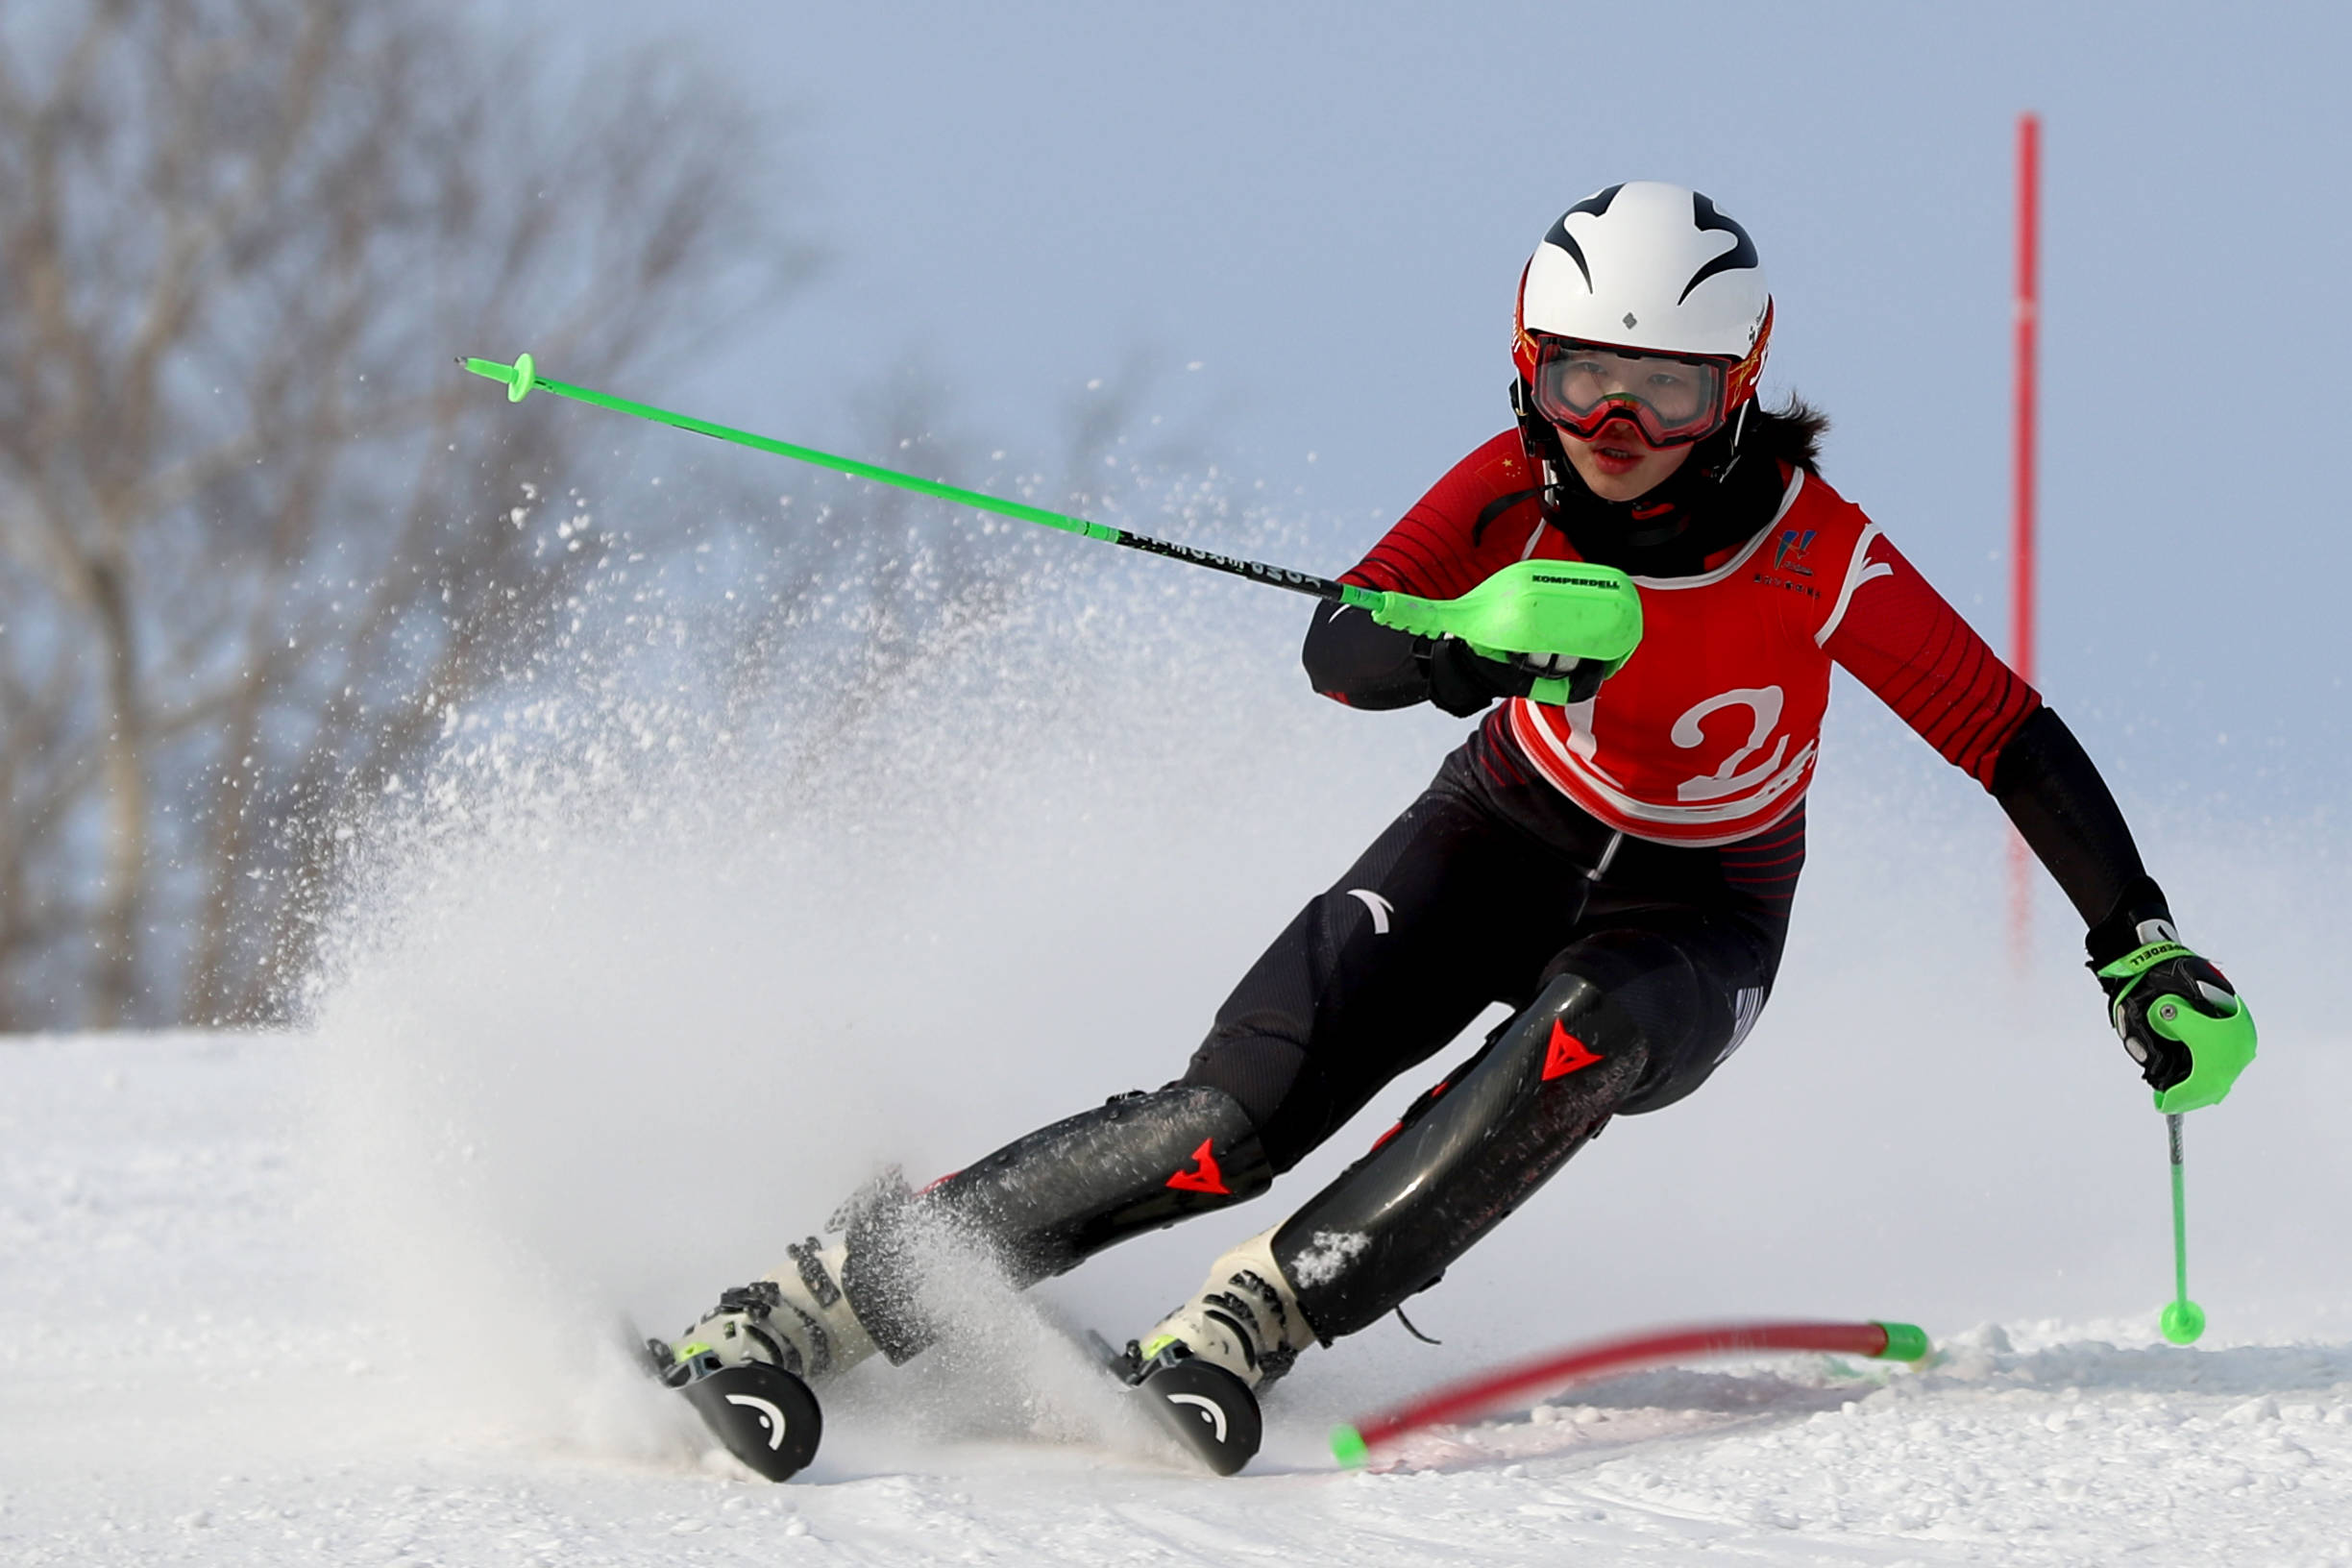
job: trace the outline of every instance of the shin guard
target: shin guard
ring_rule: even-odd
[[[1131,1237],[1253,1197],[1271,1185],[1272,1171],[1251,1120],[1232,1095],[1211,1087],[1175,1085],[1130,1094],[1037,1131],[917,1193],[882,1193],[853,1204],[844,1217],[847,1244],[843,1287],[881,1350],[894,1363],[905,1361],[937,1337],[941,1328],[920,1309],[920,1260],[926,1235],[975,1244],[989,1252],[1019,1287],[1066,1271],[1094,1253]]]
[[[1272,1252],[1316,1335],[1326,1342],[1367,1326],[1437,1279],[1448,1265],[1532,1193],[1593,1135],[1634,1089],[1646,1066],[1650,1050],[1640,1029],[1589,979],[1561,974],[1466,1067],[1427,1097],[1369,1153],[1275,1230]]]

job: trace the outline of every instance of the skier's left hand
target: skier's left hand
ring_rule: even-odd
[[[2138,933],[2151,939],[2107,963],[2092,965],[2108,997],[2111,1022],[2157,1095],[2157,1107],[2169,1115],[2219,1103],[2256,1053],[2256,1033],[2249,1010],[2220,970],[2177,940],[2168,922],[2150,921]]]
[[[1431,643],[1426,653],[1432,702],[1451,715],[1466,718],[1482,711],[1498,698],[1529,697],[1538,679],[1566,679],[1569,683],[1569,702],[1588,700],[1600,687],[1605,666],[1599,660],[1580,660],[1557,654],[1512,653],[1507,660],[1486,657],[1459,639],[1441,636]]]
[[[1574,704],[1589,700],[1596,695],[1605,675],[1606,664],[1599,659],[1581,659],[1564,654],[1522,652],[1511,654],[1509,662],[1513,669],[1526,673],[1533,679],[1555,679],[1567,681],[1567,703]]]

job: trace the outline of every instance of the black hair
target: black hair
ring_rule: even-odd
[[[1768,409],[1759,402],[1754,404],[1740,438],[1741,456],[1760,456],[1785,462],[1818,477],[1821,447],[1831,423],[1825,414],[1792,392],[1776,409]]]

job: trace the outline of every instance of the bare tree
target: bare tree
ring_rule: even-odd
[[[482,383],[454,373],[450,355],[527,344],[591,381],[647,366],[652,343],[679,351],[799,276],[808,252],[766,226],[764,192],[739,188],[749,128],[707,79],[657,62],[561,89],[516,49],[499,50],[449,7],[413,0],[51,0],[35,17],[0,11],[0,1026],[264,1017],[304,958],[354,812],[416,771],[453,708],[530,667],[580,584],[615,564],[607,534],[556,491],[595,470],[551,421],[501,422]]]

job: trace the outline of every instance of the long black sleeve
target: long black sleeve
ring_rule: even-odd
[[[2031,848],[2092,929],[2086,941],[2095,962],[2106,962],[2138,945],[2137,929],[2144,919],[2171,919],[2161,888],[2147,875],[2130,830],[2105,783],[2075,737],[2054,711],[2046,706],[2033,711],[2002,747],[1995,768],[1991,791]]]
[[[1430,698],[1430,675],[1422,640],[1410,634],[1381,625],[1360,609],[1326,601],[1317,606],[1302,649],[1302,662],[1315,691],[1351,706],[1374,710],[1402,708]]]

